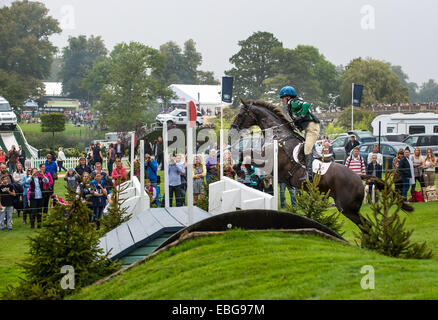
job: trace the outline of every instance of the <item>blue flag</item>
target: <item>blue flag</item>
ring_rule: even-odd
[[[359,107],[361,103],[363,89],[363,85],[354,84],[353,93],[353,106],[355,106]]]
[[[234,78],[232,77],[222,77],[222,101],[228,103],[232,103],[233,89],[233,83]]]

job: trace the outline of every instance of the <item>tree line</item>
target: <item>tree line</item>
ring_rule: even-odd
[[[149,121],[153,121],[151,108],[156,107],[158,97],[167,102],[174,96],[168,86],[173,83],[188,84],[219,84],[212,71],[199,70],[203,55],[197,51],[195,41],[189,38],[182,47],[172,41],[166,42],[157,49],[137,42],[117,44],[110,53],[100,36],[86,36],[70,37],[67,46],[60,51],[49,41],[49,37],[62,31],[57,20],[49,16],[47,8],[41,3],[24,0],[0,8],[0,92],[14,107],[18,107],[28,100],[35,100],[44,95],[43,80],[62,81],[64,96],[91,101],[94,108],[102,113],[104,124],[112,130],[119,131],[136,128]],[[432,79],[421,85],[411,82],[400,66],[367,57],[353,59],[345,66],[334,66],[315,46],[299,45],[294,48],[286,48],[272,33],[259,31],[238,42],[239,50],[229,60],[233,67],[224,74],[235,77],[234,100],[237,105],[239,98],[253,98],[276,99],[279,89],[286,85],[293,85],[301,96],[323,107],[332,104],[347,106],[351,103],[351,82],[364,85],[363,104],[421,102],[438,101],[438,84]]]

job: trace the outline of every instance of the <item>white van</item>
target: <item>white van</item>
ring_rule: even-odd
[[[376,117],[372,122],[373,132],[374,136],[379,136],[379,121],[381,124],[381,135],[383,136],[421,134],[431,134],[438,133],[438,114],[432,113],[405,114],[397,113],[395,114],[381,115]]]
[[[17,118],[10,105],[8,101],[2,97],[0,95],[0,127],[4,127],[8,128],[12,130],[16,128],[17,122]]]

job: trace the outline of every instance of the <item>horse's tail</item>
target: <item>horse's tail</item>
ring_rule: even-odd
[[[368,175],[361,175],[361,179],[364,180],[372,180],[377,189],[380,191],[384,190],[385,184],[382,179],[380,179],[374,176]],[[401,209],[406,212],[413,212],[414,210],[414,208],[412,206],[408,204],[403,201],[403,203]],[[393,193],[395,193],[394,189],[390,191]]]

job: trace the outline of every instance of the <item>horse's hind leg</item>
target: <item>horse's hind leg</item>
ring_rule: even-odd
[[[360,209],[362,204],[363,198],[363,189],[362,192],[355,192],[355,194],[344,194],[336,197],[335,202],[336,206],[340,212],[344,215],[359,227],[363,224],[360,214]]]

